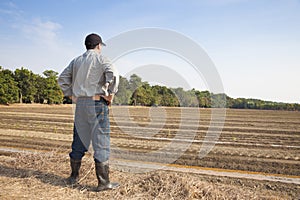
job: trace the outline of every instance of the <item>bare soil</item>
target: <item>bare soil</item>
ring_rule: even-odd
[[[111,199],[300,199],[300,185],[276,182],[203,175],[198,174],[158,170],[145,173],[138,173],[119,170],[112,165],[111,179],[121,183],[121,187],[116,190],[98,193],[94,191],[96,183],[92,156],[88,154],[83,161],[80,184],[75,186],[69,186],[64,182],[70,172],[68,153],[71,145],[73,124],[73,107],[69,105],[25,105],[0,106],[0,199],[94,199],[107,197]],[[162,163],[167,156],[171,156],[177,149],[189,145],[179,157],[172,163],[187,166],[196,166],[226,170],[241,170],[247,172],[265,173],[291,177],[300,178],[300,116],[300,112],[248,110],[227,110],[225,124],[217,143],[208,155],[200,159],[198,155],[202,144],[211,123],[211,109],[199,109],[199,116],[190,108],[163,108],[166,116],[151,118],[151,108],[137,107],[126,107],[130,115],[130,120],[122,111],[123,107],[111,107],[111,120],[112,160],[123,159]],[[183,132],[182,141],[174,142],[179,130]],[[184,142],[185,137],[188,141],[195,129],[195,135],[190,142]],[[149,130],[155,133],[149,135]]]

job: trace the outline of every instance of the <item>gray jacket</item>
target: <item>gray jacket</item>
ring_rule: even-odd
[[[65,96],[85,97],[89,97],[97,95],[103,95],[107,94],[104,87],[105,83],[109,83],[108,91],[112,94],[116,93],[118,89],[119,79],[119,75],[117,71],[108,59],[104,57],[99,53],[95,50],[87,50],[84,54],[72,60],[70,64],[63,71],[59,76],[58,82]]]

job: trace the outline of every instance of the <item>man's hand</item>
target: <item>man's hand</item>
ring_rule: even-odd
[[[108,96],[109,95],[108,92],[109,83],[107,83],[109,82],[105,83],[105,85],[103,85],[102,89],[105,93],[105,96]]]
[[[72,103],[76,103],[77,99],[77,97],[73,96],[69,96],[69,97],[72,101]]]
[[[111,105],[112,102],[114,97],[114,94],[111,94],[107,96],[102,96],[108,103],[108,105]]]

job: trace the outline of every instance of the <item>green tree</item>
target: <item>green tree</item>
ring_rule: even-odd
[[[153,98],[151,87],[147,82],[142,82],[142,80],[138,75],[134,74],[133,73],[130,77],[129,82],[129,86],[131,93],[130,104],[137,105],[146,105],[148,106],[152,104]]]
[[[199,103],[199,107],[210,108],[211,106],[211,93],[208,91],[195,91],[195,96],[196,94]]]
[[[211,97],[212,95],[211,101],[212,105],[211,106],[215,108],[221,108],[226,107],[226,103],[227,95],[223,93],[219,93],[221,94],[212,94]]]
[[[133,92],[130,90],[130,86],[129,81],[125,78],[121,76],[120,76],[119,80],[119,84],[118,91],[114,99],[114,103],[120,105],[128,105]]]
[[[160,100],[159,105],[166,106],[176,106],[174,107],[180,106],[180,103],[177,98],[175,94],[171,89],[166,87],[167,86],[161,86],[159,92],[158,90],[159,97],[160,95]]]
[[[139,87],[134,91],[132,96],[131,99],[132,104],[136,105],[151,106],[153,102],[152,88],[151,87],[148,83],[144,83],[143,85]]]
[[[32,71],[29,70],[22,67],[21,69],[16,69],[14,73],[14,78],[17,83],[19,90],[20,103],[24,103],[23,102],[27,103],[31,103],[34,101],[34,97],[37,91],[37,90],[35,86],[35,77]]]
[[[45,94],[46,88],[46,78],[40,75],[35,75],[35,87],[37,91],[35,95],[34,96],[34,100],[35,98],[34,102],[37,103],[44,103],[44,101],[46,98],[46,92]]]
[[[188,107],[189,105],[188,101],[189,102],[188,98],[187,93],[183,88],[182,88],[178,88],[174,89],[174,91],[180,103],[180,106],[183,107]]]
[[[17,86],[17,84],[14,79],[13,72],[7,69],[4,70],[0,65],[0,104],[4,104],[17,102],[18,100],[18,96],[19,90]]]
[[[138,76],[138,75],[134,74],[130,76],[129,84],[131,92],[132,91],[133,92],[138,88],[143,85],[142,79]]]
[[[44,91],[43,95],[45,99],[46,99],[48,104],[57,104],[62,103],[63,99],[63,94],[59,86],[57,81],[58,75],[58,73],[52,70],[47,70],[43,72],[43,74],[45,77],[45,82]]]
[[[194,89],[187,91],[183,90],[183,88],[175,88],[177,89],[173,89],[180,103],[180,106],[185,107],[198,107],[199,103],[196,94],[197,91]]]

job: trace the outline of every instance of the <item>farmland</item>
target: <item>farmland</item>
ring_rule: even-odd
[[[300,112],[227,109],[225,121],[221,118],[211,121],[215,109],[176,108],[129,107],[114,106],[110,109],[112,154],[111,158],[112,170],[112,179],[118,180],[122,185],[119,190],[103,192],[102,196],[119,199],[142,199],[146,197],[150,199],[190,199],[194,198],[213,199],[250,199],[254,198],[265,199],[297,199],[300,195]],[[82,168],[82,179],[79,186],[71,188],[66,185],[63,180],[69,173],[68,153],[72,139],[73,119],[73,105],[17,105],[0,106],[0,178],[1,192],[0,197],[4,199],[38,199],[42,197],[70,199],[78,198],[82,199],[97,198],[99,194],[92,191],[96,183],[93,168],[91,152],[84,158],[85,162]],[[199,156],[204,143],[209,144],[212,149],[204,157]],[[209,140],[207,132],[212,131]],[[221,127],[221,135],[216,134]]]

